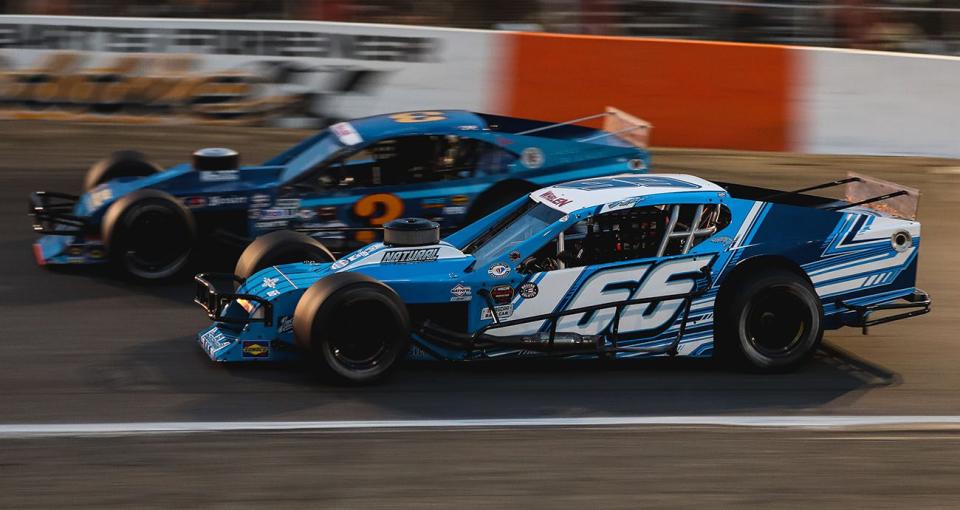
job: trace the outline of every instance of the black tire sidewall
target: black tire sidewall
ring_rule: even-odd
[[[392,289],[377,281],[358,275],[347,273],[335,275],[342,278],[328,278],[317,282],[301,297],[294,314],[294,335],[299,346],[308,350],[311,358],[323,374],[336,382],[355,384],[370,384],[380,382],[392,373],[405,356],[409,346],[409,321],[404,304]],[[377,367],[362,369],[346,366],[334,355],[332,345],[337,329],[345,329],[354,325],[346,324],[333,325],[344,318],[337,314],[344,307],[362,300],[374,300],[388,311],[386,316],[372,317],[368,320],[377,321],[381,326],[387,320],[398,330],[389,340],[388,352],[378,359]]]
[[[820,300],[813,287],[805,278],[788,270],[768,268],[760,271],[756,274],[740,278],[726,302],[722,304],[721,314],[718,318],[718,328],[716,341],[722,344],[718,346],[728,361],[735,361],[749,369],[762,372],[780,372],[794,369],[809,359],[814,353],[822,340],[823,332],[823,312]],[[790,293],[807,307],[810,322],[808,330],[804,333],[796,347],[787,357],[771,357],[759,351],[746,337],[746,321],[755,299],[767,290],[772,291]]]
[[[264,268],[280,264],[308,261],[332,262],[336,259],[329,250],[320,242],[304,234],[291,231],[277,231],[259,237],[244,250],[235,265],[234,274],[244,280]]]
[[[159,167],[145,159],[142,154],[134,151],[118,151],[108,158],[95,163],[86,173],[84,181],[84,191],[89,191],[101,184],[120,177],[143,177],[151,175],[160,171]]]
[[[113,224],[109,237],[109,250],[111,258],[125,273],[141,280],[163,280],[173,277],[186,267],[193,249],[193,230],[189,218],[185,218],[178,205],[165,198],[157,197],[147,197],[128,204],[119,215]],[[187,237],[185,249],[172,263],[166,266],[160,271],[149,273],[131,265],[131,260],[127,257],[128,245],[128,237],[131,231],[135,229],[138,218],[148,212],[161,210],[175,218],[181,223],[182,230]]]

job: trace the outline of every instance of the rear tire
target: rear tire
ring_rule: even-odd
[[[371,384],[381,381],[393,372],[408,350],[410,322],[406,307],[394,290],[382,283],[359,273],[336,273],[316,282],[302,296],[295,309],[293,322],[294,336],[299,346],[308,351],[322,373],[337,382],[353,384]]]
[[[141,177],[148,176],[161,171],[160,167],[148,161],[142,153],[135,151],[117,151],[107,158],[96,163],[88,170],[84,180],[84,191],[89,191],[101,184],[117,178],[126,177]]]
[[[259,237],[252,242],[242,253],[235,266],[234,274],[239,277],[245,279],[264,268],[276,265],[307,261],[332,262],[336,259],[329,250],[320,242],[302,233],[291,231],[279,230]]]
[[[195,245],[196,227],[192,214],[175,197],[158,190],[144,189],[125,195],[108,207],[101,226],[105,246],[112,262],[126,274],[145,281],[163,280],[173,277],[185,268]]]
[[[823,312],[820,300],[813,287],[805,278],[787,269],[767,267],[728,282],[733,288],[723,289],[723,299],[717,303],[715,330],[718,354],[726,360],[755,371],[764,372],[781,372],[793,370],[808,360],[820,344],[823,334]]]

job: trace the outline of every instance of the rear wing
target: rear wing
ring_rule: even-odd
[[[576,140],[582,142],[588,142],[598,140],[612,135],[634,146],[644,149],[648,148],[650,135],[653,126],[648,122],[614,107],[607,106],[604,112],[570,120],[537,127],[516,133],[518,135],[528,135],[599,118],[603,118],[602,132],[598,134]]]
[[[888,215],[910,220],[916,220],[920,195],[919,189],[904,186],[891,182],[848,171],[849,182],[845,184],[844,199],[851,205],[862,205]]]
[[[649,145],[650,133],[653,127],[650,123],[616,108],[608,105],[605,110],[602,130],[627,142],[635,146],[646,149]]]
[[[849,171],[846,178],[785,192],[778,192],[759,198],[765,201],[770,201],[789,196],[797,196],[812,191],[844,186],[844,195],[843,202],[829,202],[823,205],[826,210],[838,211],[856,207],[866,207],[887,215],[912,221],[916,219],[920,194],[919,190],[876,178]]]

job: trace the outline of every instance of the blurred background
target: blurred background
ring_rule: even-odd
[[[385,23],[487,29],[507,29],[564,33],[717,40],[806,45],[939,54],[960,54],[960,3],[953,0],[488,0],[481,2],[466,0],[245,0],[176,0],[165,2],[141,0],[0,0],[0,13],[9,14],[108,16],[282,19]]]

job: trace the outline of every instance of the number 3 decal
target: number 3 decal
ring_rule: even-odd
[[[446,118],[443,112],[435,111],[423,111],[419,112],[408,112],[391,115],[390,118],[396,122],[401,123],[409,123],[428,122],[445,120]]]
[[[353,207],[354,214],[362,218],[368,218],[369,224],[375,227],[379,227],[388,222],[398,218],[403,214],[404,206],[402,200],[395,195],[383,193],[367,195],[356,202]],[[361,231],[357,232],[356,239],[362,242],[371,242],[377,237],[374,231]]]

